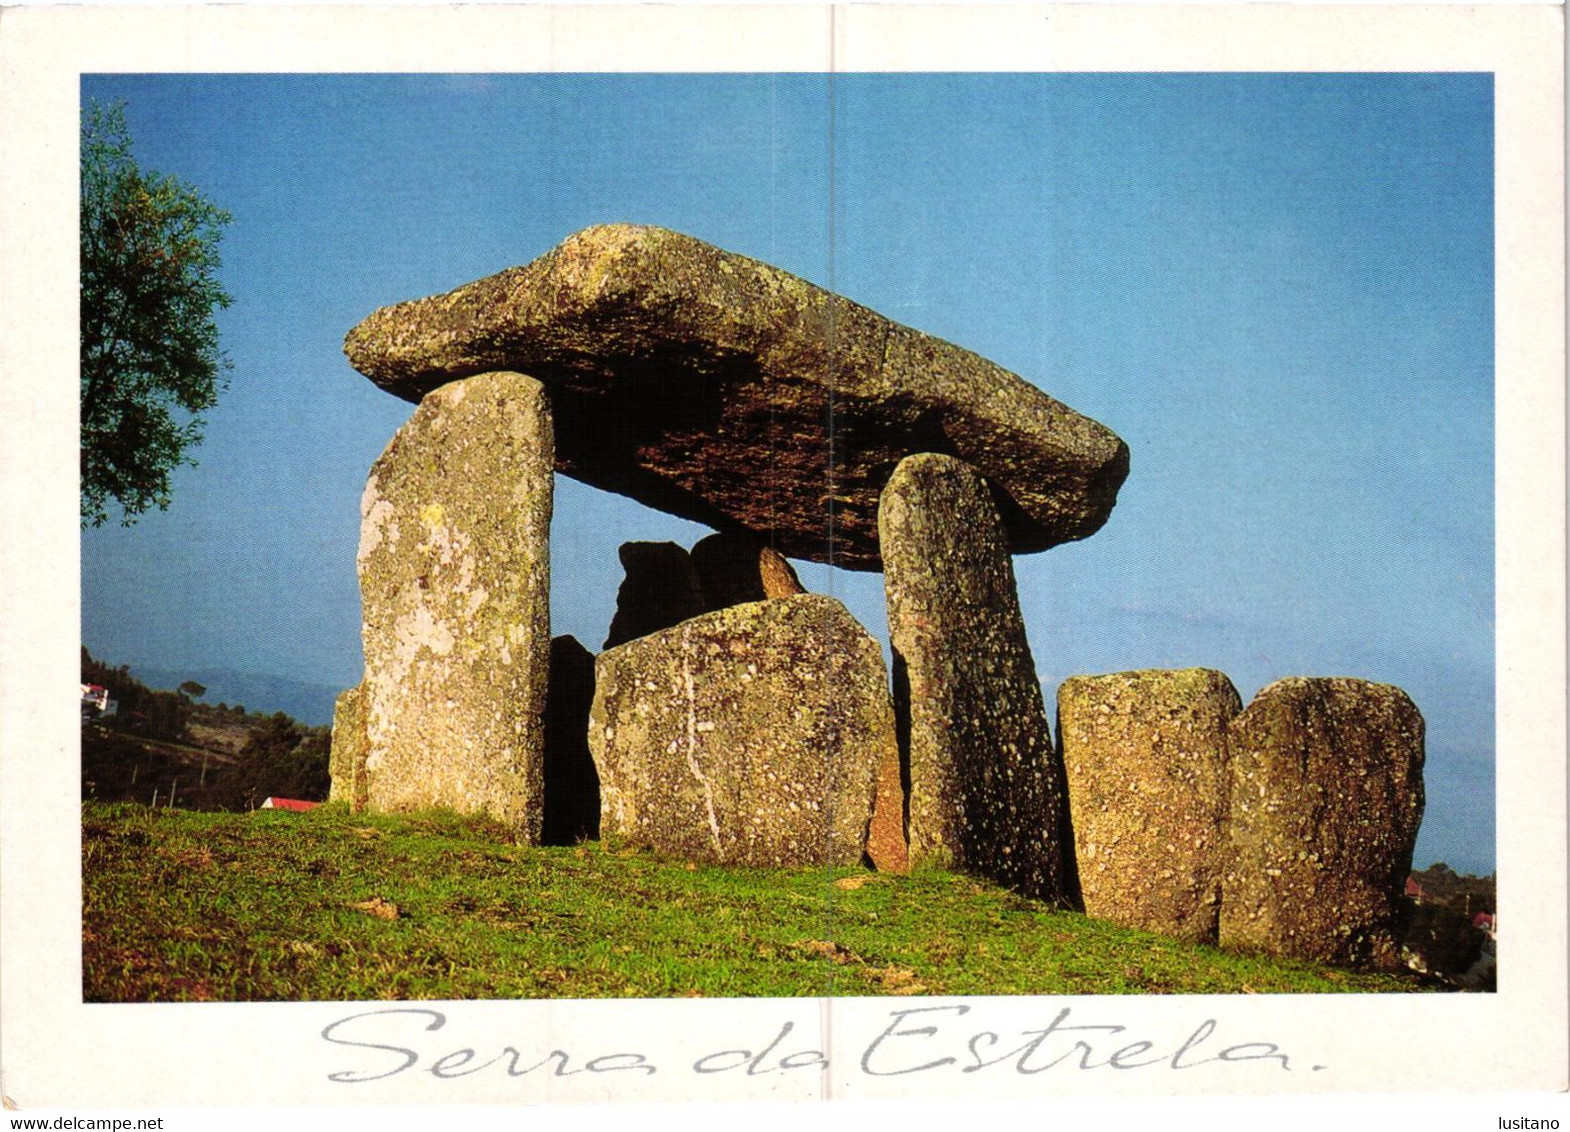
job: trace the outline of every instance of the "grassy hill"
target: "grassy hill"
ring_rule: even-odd
[[[770,870],[696,866],[592,843],[566,848],[519,847],[486,821],[442,813],[399,816],[352,814],[337,804],[305,812],[207,813],[88,802],[83,804],[84,998],[99,1001],[725,996],[1387,992],[1419,990],[1411,977],[1348,972],[1302,963],[1233,955],[1060,912],[980,881],[939,871],[897,878],[853,868]]]

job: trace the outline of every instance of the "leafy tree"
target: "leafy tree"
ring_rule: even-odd
[[[325,800],[331,786],[328,768],[330,729],[302,726],[283,712],[257,719],[238,758],[215,775],[210,796],[212,801],[222,808],[245,809],[253,808],[269,795],[312,800]]]
[[[205,695],[206,690],[205,686],[193,680],[187,680],[179,685],[177,690],[183,694],[198,699]]]
[[[175,178],[137,168],[121,103],[106,107],[94,103],[83,112],[81,139],[80,285],[81,525],[101,526],[107,519],[109,500],[119,503],[126,526],[151,506],[168,508],[171,470],[183,463],[194,463],[187,453],[202,440],[202,413],[216,404],[229,364],[219,349],[214,312],[232,301],[216,279],[219,239],[230,215]]]

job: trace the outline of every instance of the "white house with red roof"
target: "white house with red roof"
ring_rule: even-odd
[[[98,684],[80,683],[82,708],[91,708],[98,716],[112,716],[117,714],[118,702],[110,698],[108,688]]]

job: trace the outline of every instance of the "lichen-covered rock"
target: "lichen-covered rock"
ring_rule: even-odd
[[[896,693],[905,700],[897,707],[908,724],[908,832],[911,863],[960,868],[985,875],[1034,897],[1064,902],[1073,900],[1064,848],[1067,820],[1065,789],[1019,607],[1006,534],[982,477],[962,461],[942,455],[918,454],[900,462],[883,493],[879,514],[890,637],[896,659]]]
[[[364,494],[358,564],[362,596],[370,808],[383,811],[446,806],[462,812],[483,812],[516,827],[524,840],[538,840],[541,820],[543,719],[549,657],[548,542],[552,503],[552,424],[543,386],[516,373],[489,373],[440,387],[427,395],[372,468]]]
[[[704,611],[705,606],[697,575],[688,551],[672,542],[628,542],[621,545],[618,555],[625,572],[617,597],[617,607],[603,647],[609,648],[674,625]]]
[[[996,492],[1015,552],[1032,551],[1092,534],[1105,522],[1128,468],[1128,449],[1113,433],[978,355],[899,324],[776,268],[665,229],[618,224],[585,229],[538,259],[442,295],[379,309],[351,331],[344,347],[352,364],[381,387],[412,401],[451,379],[494,369],[520,369],[551,385],[557,426],[558,468],[569,476],[719,529],[740,528],[764,534],[782,554],[857,569],[879,569],[876,523],[877,494],[897,461],[914,451],[949,450],[984,471]]]
[[[1399,904],[1423,810],[1424,723],[1415,705],[1400,688],[1347,678],[1292,678],[1264,687],[1230,728],[1230,860],[1224,881],[1219,940],[1225,946],[1341,964],[1390,966],[1398,963]]]
[[[1081,895],[1086,914],[1196,943],[1216,943],[1226,849],[1227,779],[1227,728],[1243,707],[1235,688],[1223,673],[1204,669],[1141,671],[1069,678],[1058,689],[1059,744],[1066,772]]]
[[[880,647],[836,600],[809,594],[725,608],[599,654],[589,741],[601,781],[601,836],[706,863],[772,865],[859,864],[864,853],[878,767],[894,743],[892,711]]]
[[[711,611],[742,603],[786,597],[805,592],[788,561],[756,536],[741,532],[720,532],[701,539],[692,547],[691,560],[699,579],[706,610]]]
[[[340,693],[335,703],[330,742],[329,769],[331,783],[328,801],[342,801],[348,803],[353,811],[358,812],[364,808],[368,786],[365,768],[367,753],[363,690],[363,684]]]
[[[571,635],[562,635],[551,640],[544,745],[544,799],[541,843],[547,845],[569,845],[598,838],[600,811],[599,782],[588,744],[589,717],[594,693],[594,656]]]

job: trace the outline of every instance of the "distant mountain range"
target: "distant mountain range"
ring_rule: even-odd
[[[248,711],[270,713],[282,711],[301,723],[314,726],[331,725],[336,698],[342,689],[283,676],[240,672],[225,668],[201,668],[174,670],[131,665],[131,674],[151,688],[173,690],[184,682],[193,680],[207,688],[200,702],[212,705],[224,703],[230,706],[243,705]]]

